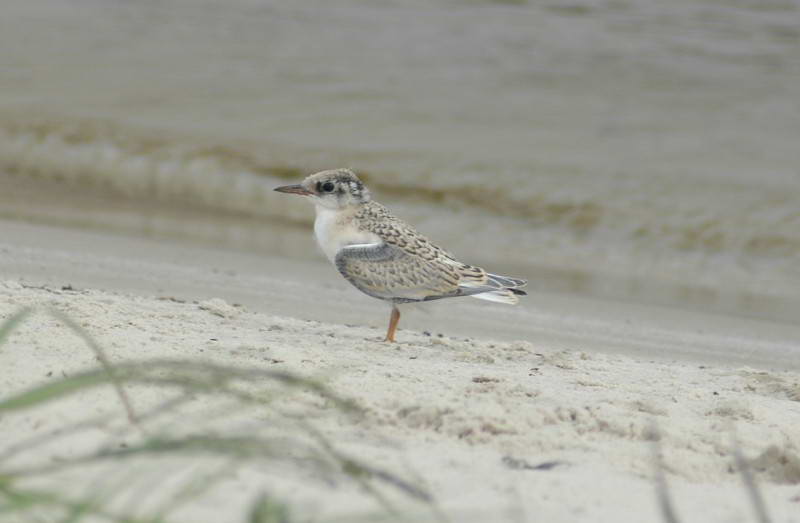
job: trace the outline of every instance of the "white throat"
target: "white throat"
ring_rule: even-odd
[[[382,240],[376,235],[367,231],[359,230],[357,224],[353,218],[355,212],[354,208],[336,209],[327,208],[321,205],[315,205],[316,215],[314,226],[315,236],[319,246],[330,261],[334,262],[336,255],[343,247],[356,244],[378,243]]]

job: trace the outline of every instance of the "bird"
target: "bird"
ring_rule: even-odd
[[[317,242],[322,251],[343,277],[364,294],[391,303],[391,312],[385,342],[395,342],[395,333],[400,317],[398,305],[403,304],[466,296],[507,304],[517,304],[519,296],[527,295],[521,288],[527,284],[526,280],[493,274],[479,267],[463,263],[395,216],[385,207],[372,199],[370,192],[352,170],[343,168],[323,171],[307,176],[301,183],[276,187],[274,191],[306,197],[313,202],[316,212],[314,231]]]

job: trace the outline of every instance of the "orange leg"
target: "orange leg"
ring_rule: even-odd
[[[393,306],[390,318],[390,321],[385,340],[385,342],[395,342],[395,333],[400,317],[400,312],[397,307]]]

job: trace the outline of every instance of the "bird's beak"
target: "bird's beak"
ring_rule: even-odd
[[[293,194],[304,195],[311,195],[312,193],[307,190],[300,184],[296,184],[294,185],[290,185],[278,187],[273,190],[280,192]]]

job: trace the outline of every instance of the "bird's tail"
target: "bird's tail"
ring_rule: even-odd
[[[467,284],[471,289],[470,296],[475,298],[499,303],[512,304],[518,303],[519,297],[528,294],[520,288],[528,284],[526,280],[486,273],[486,281],[480,285],[474,286]]]

